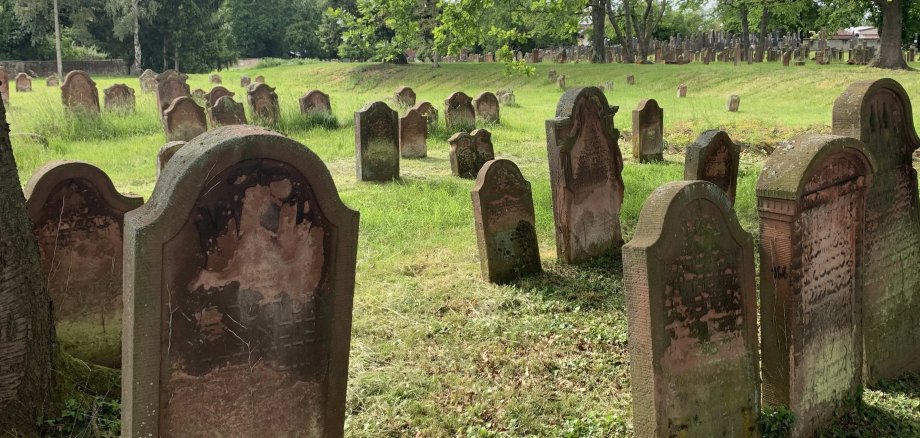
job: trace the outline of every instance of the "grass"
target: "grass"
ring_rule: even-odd
[[[757,239],[758,227],[754,189],[766,153],[779,143],[805,131],[829,132],[833,101],[852,81],[890,76],[900,81],[911,95],[920,92],[920,74],[882,71],[845,65],[789,67],[776,63],[757,65],[538,65],[534,77],[504,77],[502,65],[444,64],[439,70],[423,65],[402,66],[308,62],[221,72],[225,85],[245,101],[238,77],[263,75],[280,97],[282,116],[279,129],[316,151],[328,165],[345,202],[362,213],[358,259],[346,426],[349,437],[404,436],[631,436],[631,404],[622,267],[618,259],[601,260],[576,268],[556,264],[544,121],[553,116],[561,90],[545,78],[550,68],[566,75],[569,86],[600,85],[609,79],[615,86],[606,92],[611,104],[621,106],[614,122],[624,136],[619,143],[626,162],[623,177],[627,188],[621,216],[625,240],[631,239],[645,198],[662,183],[683,178],[683,148],[705,129],[723,128],[744,147],[736,206],[742,226]],[[439,111],[443,127],[443,100],[456,89],[473,96],[484,90],[514,89],[517,105],[502,108],[502,124],[490,126],[497,157],[513,159],[533,186],[539,243],[546,273],[505,287],[481,281],[469,193],[474,182],[451,177],[446,140],[451,133],[440,128],[429,140],[429,158],[401,161],[403,181],[385,185],[357,183],[354,168],[354,111],[377,99],[392,102],[392,94],[401,84],[413,87],[420,101],[430,101]],[[12,93],[11,124],[15,133],[36,133],[48,139],[47,149],[25,135],[12,138],[23,183],[41,163],[54,159],[77,159],[91,162],[107,172],[120,190],[148,197],[154,185],[156,153],[165,141],[152,94],[137,93],[137,116],[105,114],[95,121],[64,118],[58,90],[38,85],[33,93]],[[865,392],[865,405],[827,432],[830,436],[916,436],[920,427],[920,377],[911,376]],[[629,137],[632,110],[642,98],[656,98],[665,111],[666,162],[639,165],[631,157]],[[297,99],[311,88],[329,93],[335,119],[300,117]],[[136,78],[98,77],[99,90],[121,81],[139,90]],[[730,93],[741,95],[741,112],[728,114],[724,106]],[[208,89],[208,75],[190,75],[190,87]],[[688,98],[676,98],[677,85],[688,84]],[[636,86],[624,85],[627,74],[636,75]]]

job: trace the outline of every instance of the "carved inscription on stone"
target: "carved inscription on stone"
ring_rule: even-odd
[[[450,155],[452,174],[458,177],[471,179],[475,178],[484,164],[489,161],[494,159],[494,151],[491,140],[491,133],[483,129],[478,129],[469,134],[462,132],[453,135],[448,141],[451,147],[449,155]]]
[[[731,202],[734,203],[736,189],[740,155],[740,149],[724,131],[711,130],[705,132],[691,145],[686,148],[684,175],[684,180],[702,180],[712,182],[723,190],[728,196]]]

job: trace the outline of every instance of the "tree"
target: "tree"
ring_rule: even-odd
[[[588,4],[591,10],[592,36],[592,63],[606,63],[606,46],[605,42],[606,38],[605,31],[606,7],[606,0],[590,0]]]
[[[881,9],[882,20],[880,32],[880,46],[876,56],[871,65],[875,67],[886,69],[901,69],[910,70],[904,59],[902,51],[902,39],[903,17],[907,9],[905,7],[910,0],[873,0]]]
[[[113,31],[114,36],[121,41],[130,35],[133,40],[133,59],[131,68],[132,74],[137,75],[141,73],[143,60],[140,33],[140,24],[142,19],[148,19],[158,11],[159,5],[155,0],[147,0],[142,3],[141,0],[107,0],[106,5],[106,12],[110,15],[114,22]]]
[[[658,0],[657,4],[652,0],[612,0],[607,6],[607,16],[616,36],[624,50],[624,59],[628,62],[632,62],[634,58],[639,62],[647,62],[650,46],[654,38],[654,33],[663,16],[665,11],[669,6],[668,0]],[[632,40],[635,39],[637,53],[632,53]]]

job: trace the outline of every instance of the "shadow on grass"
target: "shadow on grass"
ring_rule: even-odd
[[[920,374],[911,373],[895,380],[884,380],[878,383],[878,390],[890,395],[902,395],[908,398],[920,398]]]
[[[547,298],[568,302],[572,306],[576,306],[585,309],[612,309],[625,310],[625,297],[623,293],[623,271],[621,255],[616,255],[598,258],[579,265],[566,265],[553,262],[543,262],[543,273],[535,276],[523,278],[514,283],[521,290],[540,294]]]
[[[897,415],[891,411],[877,406],[862,404],[852,413],[838,420],[836,424],[819,432],[816,436],[823,437],[920,437],[920,424],[907,418],[908,412],[903,415]]]

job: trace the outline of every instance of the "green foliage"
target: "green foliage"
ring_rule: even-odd
[[[119,400],[98,396],[94,396],[87,402],[72,398],[66,400],[65,405],[60,414],[57,418],[39,418],[38,423],[41,436],[46,437],[70,437],[79,436],[102,437],[118,437],[120,433],[121,409]]]
[[[795,420],[795,415],[787,406],[765,406],[758,422],[762,433],[763,438],[785,438],[790,436]]]

